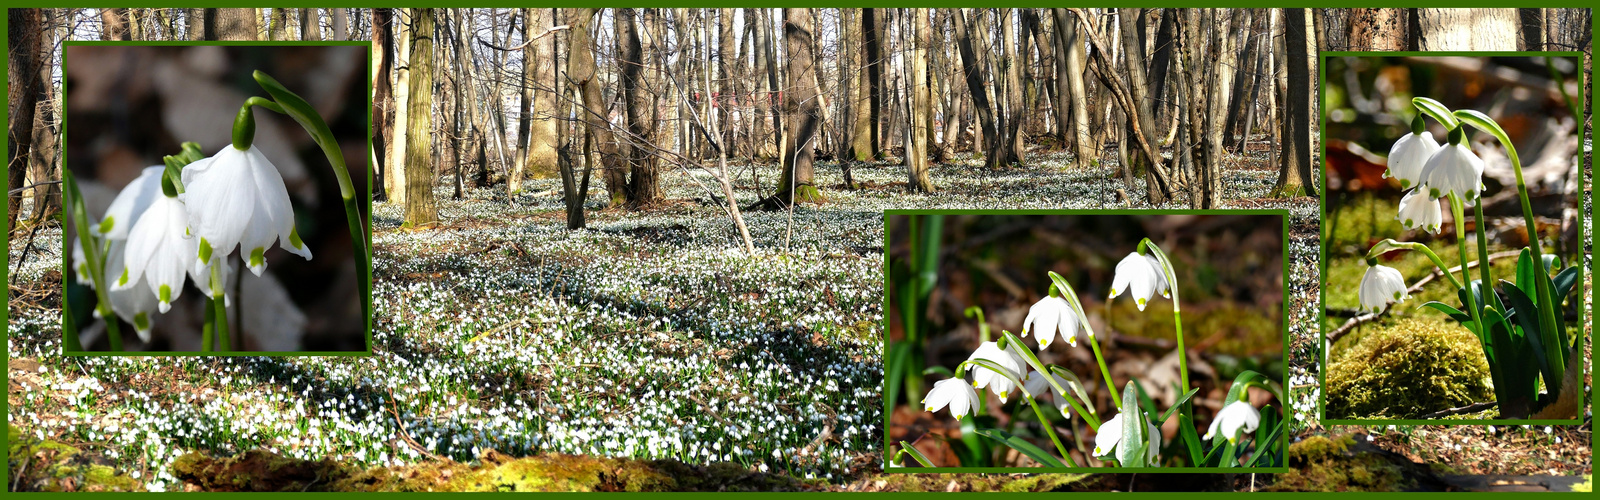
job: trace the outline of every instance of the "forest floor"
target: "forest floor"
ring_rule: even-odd
[[[400,206],[374,205],[374,356],[322,358],[68,358],[60,355],[59,229],[40,230],[28,262],[13,267],[8,338],[13,489],[226,489],[242,478],[272,489],[724,489],[956,490],[1193,489],[1448,489],[1437,479],[1452,474],[1589,474],[1589,427],[1485,431],[1482,427],[1323,428],[1317,424],[1318,205],[1314,198],[1271,199],[1276,170],[1242,160],[1226,171],[1227,208],[1278,208],[1290,210],[1290,322],[1294,434],[1289,475],[1193,475],[1165,486],[1125,475],[908,475],[882,472],[883,209],[895,208],[1114,208],[1115,181],[1108,166],[1071,166],[1063,156],[1040,155],[1031,167],[989,171],[971,162],[934,166],[935,195],[906,194],[902,167],[890,163],[856,164],[851,171],[863,189],[844,191],[838,164],[819,163],[816,180],[829,202],[785,212],[745,212],[758,252],[741,253],[726,215],[693,180],[713,187],[710,175],[670,168],[662,179],[668,202],[642,210],[591,210],[588,230],[566,231],[559,180],[534,180],[513,200],[497,189],[469,189],[457,200],[448,184],[437,188],[440,225],[402,230]],[[737,166],[741,205],[757,201],[756,176],[764,186],[779,178],[775,166]],[[1358,462],[1373,473],[1344,478],[1345,462]],[[590,200],[605,199],[596,177]]]

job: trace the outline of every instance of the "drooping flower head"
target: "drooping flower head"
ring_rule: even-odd
[[[984,342],[969,356],[969,360],[981,359],[990,361],[1011,372],[1014,377],[1025,373],[1025,362],[1020,356],[1012,352],[999,348],[996,341]],[[1006,402],[1009,395],[1016,387],[1012,380],[1001,374],[983,366],[975,366],[973,376],[973,386],[979,389],[987,388],[997,395],[1002,403]]]
[[[1064,388],[1068,385],[1067,381],[1052,373],[1047,375],[1037,371],[1029,371],[1027,376],[1022,380],[1024,389],[1033,396],[1036,401],[1044,394],[1049,393],[1053,398],[1063,418],[1070,418],[1071,405],[1067,399],[1068,395],[1055,390],[1055,385]],[[1052,378],[1055,384],[1051,384]]]
[[[1386,266],[1369,263],[1358,290],[1358,299],[1362,310],[1375,314],[1383,312],[1390,303],[1404,301],[1409,295],[1404,278],[1398,270]]]
[[[927,412],[936,412],[948,405],[952,416],[959,420],[964,416],[970,413],[978,404],[977,392],[963,380],[958,378],[951,378],[936,382],[932,388],[922,401]]]
[[[1470,206],[1475,203],[1483,187],[1482,178],[1484,171],[1484,163],[1468,146],[1463,137],[1464,131],[1459,127],[1452,131],[1450,144],[1444,146],[1427,159],[1422,174],[1423,189],[1427,190],[1429,196],[1436,198],[1446,197],[1453,194],[1460,198],[1464,206]]]
[[[1076,312],[1068,301],[1061,297],[1046,296],[1032,306],[1024,322],[1021,336],[1025,337],[1034,331],[1038,332],[1036,336],[1041,349],[1046,348],[1052,343],[1057,333],[1072,346],[1076,347],[1076,335],[1080,322]]]
[[[1399,209],[1396,218],[1407,229],[1415,229],[1420,228],[1427,232],[1437,234],[1442,224],[1442,208],[1436,199],[1431,197],[1422,189],[1415,189],[1404,195],[1399,204]]]
[[[149,343],[153,317],[160,305],[157,295],[150,293],[148,281],[142,274],[137,282],[126,288],[118,289],[114,286],[107,293],[113,310],[116,315],[134,326],[137,334],[142,341]],[[112,240],[110,245],[106,262],[106,281],[112,284],[123,275],[127,241]],[[96,315],[100,309],[95,308]]]
[[[1119,413],[1101,424],[1094,440],[1095,446],[1093,452],[1095,456],[1105,458],[1114,457],[1118,446],[1125,443],[1136,442],[1141,438],[1136,435],[1124,435],[1123,414]],[[1146,464],[1121,464],[1129,467],[1149,465],[1153,465],[1159,450],[1159,446],[1147,444],[1146,449]],[[1153,423],[1146,421],[1148,427],[1145,437],[1151,441],[1159,440],[1159,429]]]
[[[92,231],[97,235],[113,240],[126,239],[131,228],[150,205],[158,198],[163,196],[160,180],[166,167],[159,165],[144,168],[139,175],[119,192],[107,209],[105,216],[97,223],[91,226]]]
[[[1392,145],[1389,153],[1385,175],[1398,179],[1403,189],[1409,189],[1422,184],[1422,173],[1425,163],[1440,147],[1431,134],[1424,129],[1422,115],[1418,114],[1413,120],[1412,132],[1403,136]]]
[[[265,252],[276,241],[281,248],[309,260],[312,256],[308,248],[300,238],[294,223],[294,212],[283,180],[277,169],[254,145],[242,149],[229,145],[211,157],[197,161],[183,169],[182,178],[187,190],[181,197],[190,208],[187,224],[191,233],[198,238],[196,266],[206,267],[219,262],[237,246],[246,266],[259,277],[266,267]]]
[[[1202,439],[1212,439],[1219,431],[1232,443],[1237,443],[1242,433],[1254,432],[1258,427],[1260,419],[1260,411],[1246,401],[1234,401],[1219,411],[1209,426],[1207,434]]]
[[[170,308],[171,301],[180,296],[184,287],[186,273],[195,260],[190,241],[185,237],[185,225],[189,215],[185,204],[174,197],[158,196],[138,219],[129,233],[124,258],[125,271],[114,278],[111,291],[128,290],[143,280],[158,301],[159,311],[165,314]]]
[[[1132,252],[1117,264],[1108,301],[1130,290],[1139,310],[1143,311],[1154,293],[1159,292],[1164,297],[1171,298],[1163,267],[1153,255],[1141,255],[1136,252]]]

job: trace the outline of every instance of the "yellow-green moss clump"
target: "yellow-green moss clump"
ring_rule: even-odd
[[[790,491],[816,489],[815,485],[780,474],[759,473],[730,462],[696,467],[673,460],[652,461],[553,454],[516,458],[493,451],[484,454],[476,466],[448,460],[360,470],[330,460],[310,461],[287,458],[263,451],[251,451],[236,457],[218,458],[192,453],[182,457],[173,465],[177,478],[208,491],[633,491]]]
[[[1378,455],[1372,454],[1351,454],[1348,450],[1355,442],[1349,434],[1335,437],[1311,436],[1291,445],[1287,451],[1289,471],[1276,477],[1275,483],[1265,489],[1269,491],[1315,491],[1319,492],[1368,491],[1398,491],[1410,487],[1410,482],[1405,479],[1399,467]]]
[[[18,490],[61,492],[86,491],[90,492],[137,491],[143,489],[140,482],[105,465],[100,464],[100,459],[83,453],[76,447],[50,439],[34,440],[14,425],[8,425],[9,455],[14,483]],[[24,477],[15,477],[18,473]]]
[[[1412,418],[1428,413],[1492,399],[1492,391],[1485,382],[1489,370],[1478,341],[1470,332],[1455,325],[1405,318],[1389,329],[1363,338],[1332,361],[1327,377],[1327,415],[1332,418]]]

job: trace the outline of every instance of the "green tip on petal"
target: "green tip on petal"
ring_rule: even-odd
[[[1438,188],[1430,188],[1430,197],[1434,198],[1438,198],[1442,196]]]
[[[1410,186],[1410,181],[1407,179],[1401,179],[1400,182],[1402,189],[1408,189]]]
[[[264,247],[258,247],[251,252],[250,259],[250,267],[258,267],[264,265]]]
[[[303,243],[297,232],[297,228],[292,228],[289,236],[290,242],[293,247],[297,249],[303,249],[304,247]]]
[[[1414,220],[1409,218],[1404,221],[1404,225],[1405,227],[1410,228],[1414,226]]]
[[[208,240],[202,237],[199,244],[198,257],[203,262],[210,262],[210,258],[213,252],[213,250]]]
[[[1401,297],[1401,291],[1397,291],[1393,293],[1394,299],[1398,301]]]
[[[133,322],[137,330],[145,331],[150,329],[148,313],[144,312],[140,312],[135,315]]]
[[[158,294],[159,301],[162,303],[171,303],[171,289],[169,285],[164,284],[160,286]]]
[[[1146,299],[1142,298],[1138,298],[1140,299],[1137,299],[1137,304],[1140,306],[1144,306],[1146,303]]]
[[[109,233],[114,226],[114,217],[109,215],[99,224],[99,232],[104,233]]]
[[[119,278],[116,286],[125,286],[128,281],[128,269],[124,268],[123,272]]]

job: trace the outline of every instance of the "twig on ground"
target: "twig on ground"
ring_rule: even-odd
[[[1483,402],[1470,404],[1465,406],[1422,415],[1420,419],[1433,419],[1446,416],[1478,412],[1491,408],[1496,407],[1498,403],[1493,401],[1489,402]]]

